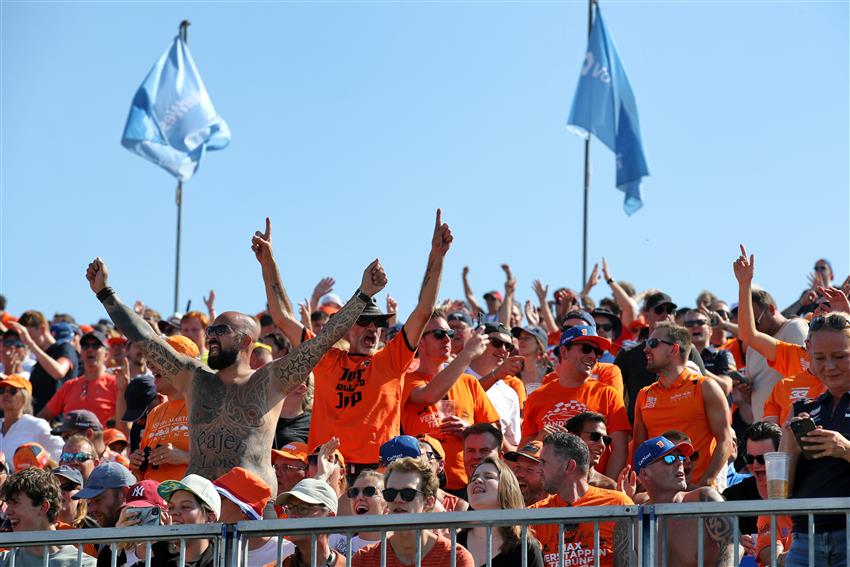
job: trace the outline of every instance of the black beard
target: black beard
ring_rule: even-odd
[[[219,354],[214,356],[211,353],[208,357],[208,364],[211,369],[216,370],[222,370],[236,363],[239,353],[239,349],[235,345],[228,348],[219,345]]]

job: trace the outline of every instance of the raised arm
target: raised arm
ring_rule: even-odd
[[[547,302],[548,290],[548,285],[544,285],[536,278],[533,283],[533,289],[538,298],[540,308],[541,322],[544,326],[547,332],[550,333],[558,330],[558,327],[551,310]]]
[[[256,372],[261,373],[270,373],[272,379],[284,394],[288,394],[298,385],[304,382],[314,367],[329,349],[340,340],[357,320],[371,298],[385,287],[388,279],[377,258],[365,269],[360,288],[352,297],[322,328],[320,332],[315,338],[301,343],[283,358],[272,361]]]
[[[89,265],[86,276],[92,290],[103,305],[114,324],[129,340],[140,345],[149,363],[161,370],[164,378],[180,391],[186,390],[196,369],[201,366],[200,362],[177,352],[160,337],[147,322],[142,319],[132,308],[121,302],[116,293],[108,284],[108,270],[106,265],[98,256]]]
[[[516,279],[514,277],[508,264],[502,264],[501,266],[506,275],[505,288],[505,298],[500,307],[499,312],[499,321],[508,328],[510,328],[510,321],[513,304],[515,300]]]
[[[481,311],[481,307],[477,302],[470,284],[469,285],[468,275],[470,270],[468,266],[464,266],[462,273],[462,278],[465,297],[470,307],[472,316],[475,317]]]
[[[273,252],[272,245],[272,228],[270,220],[267,216],[265,232],[256,231],[252,239],[251,248],[261,266],[264,285],[270,314],[274,323],[284,334],[293,346],[297,346],[301,344],[304,325],[297,320],[290,300],[283,285]]]
[[[747,256],[744,246],[740,245],[741,255],[733,264],[734,273],[739,285],[738,330],[738,335],[741,340],[761,354],[770,362],[775,361],[778,341],[773,337],[757,330],[752,301],[752,281],[754,273],[754,255]]]
[[[626,292],[619,283],[612,279],[606,259],[602,257],[602,265],[603,275],[612,292],[613,296],[621,311],[621,319],[624,327],[628,327],[638,317],[639,311],[638,303],[631,297]]]
[[[453,237],[449,226],[441,222],[441,210],[437,209],[435,227],[433,232],[431,249],[417,305],[405,323],[403,330],[410,346],[414,348],[418,345],[425,327],[429,320],[435,307],[440,284],[444,258],[450,247]]]
[[[479,327],[473,334],[453,361],[442,370],[424,386],[412,390],[410,394],[410,402],[417,406],[427,406],[435,404],[445,396],[461,375],[465,372],[472,360],[481,355],[489,343],[489,337],[483,334],[483,327]]]

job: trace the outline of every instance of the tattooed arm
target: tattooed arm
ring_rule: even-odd
[[[441,222],[441,210],[437,209],[436,219],[431,248],[417,306],[404,324],[403,331],[410,346],[415,348],[418,344],[435,307],[439,288],[444,258],[450,247],[453,237],[449,226]]]
[[[733,529],[732,522],[728,516],[711,516],[705,518],[705,534],[707,535],[706,546],[713,544],[716,550],[716,561],[715,565],[718,567],[727,567],[733,564],[732,558],[733,550],[731,543]],[[721,494],[712,488],[704,487],[699,490],[699,500],[703,502],[724,502],[725,500]],[[706,557],[710,551],[707,549]]]
[[[302,343],[282,359],[274,360],[256,372],[261,373],[270,373],[271,378],[284,394],[288,394],[299,384],[303,383],[324,354],[340,339],[341,339],[357,320],[367,304],[363,294],[371,296],[383,289],[387,281],[383,268],[377,259],[365,269],[359,293],[355,294],[340,311],[330,318],[316,337]]]
[[[632,539],[632,530],[629,521],[618,521],[615,525],[613,545],[613,559],[615,567],[628,567],[631,563],[631,557],[634,550],[634,543]]]
[[[270,218],[266,218],[266,229],[264,233],[256,230],[251,246],[261,266],[269,310],[271,316],[275,325],[279,328],[294,347],[301,344],[304,326],[295,316],[291,302],[283,285],[273,253],[271,235],[272,230]]]
[[[164,378],[180,391],[185,391],[191,381],[194,370],[200,366],[200,362],[176,352],[129,306],[123,303],[108,285],[108,270],[106,265],[99,257],[89,264],[86,275],[92,289],[98,296],[116,327],[131,341],[140,345],[149,363],[161,371]]]

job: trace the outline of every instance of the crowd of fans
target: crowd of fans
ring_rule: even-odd
[[[628,282],[615,280],[604,258],[580,292],[533,281],[534,301],[518,299],[517,280],[506,264],[504,288],[484,293],[481,305],[463,268],[464,299],[437,301],[443,261],[453,237],[438,213],[419,301],[405,322],[390,295],[383,311],[373,298],[388,281],[377,260],[365,270],[361,287],[348,302],[334,292],[334,279],[325,277],[301,306],[290,303],[273,254],[270,223],[251,240],[267,292],[268,308],[254,317],[215,310],[215,293],[205,299],[206,309],[166,317],[140,302],[125,307],[109,284],[106,264],[96,258],[86,275],[109,317],[88,326],[63,313],[49,319],[35,309],[12,315],[0,295],[2,342],[0,353],[0,529],[14,532],[162,524],[193,524],[283,518],[688,502],[767,499],[764,453],[780,450],[790,455],[789,497],[850,496],[850,277],[837,288],[829,261],[818,260],[801,299],[782,311],[767,290],[753,288],[754,259],[742,248],[731,269],[740,289],[733,303],[703,291],[691,306],[680,306],[659,289],[637,292]],[[458,566],[522,564],[519,527],[494,528],[490,542],[484,527],[461,530],[454,549],[447,530],[399,531],[388,536],[387,565],[413,565],[419,547],[425,565],[447,564],[453,552]],[[352,536],[320,534],[313,549],[310,536],[253,538],[247,548],[249,566],[273,564],[282,545],[285,565],[343,565],[350,549],[354,566],[380,565],[380,532],[362,532]],[[758,564],[769,564],[772,551],[787,565],[808,565],[807,517],[777,517],[776,549],[771,550],[769,516],[741,520],[741,549]],[[564,565],[594,564],[594,524],[565,524],[561,543],[558,524],[534,526],[528,536],[527,565],[536,567]],[[816,565],[845,565],[845,518],[815,517]],[[628,523],[608,521],[599,524],[600,565],[626,565],[637,543]],[[717,517],[704,522],[705,565],[734,565],[731,518]],[[51,565],[77,564],[77,549],[68,545],[15,549],[0,553],[0,565],[40,565],[46,551]],[[696,565],[696,537],[667,537],[665,553],[671,565]],[[205,539],[187,540],[186,559],[194,565],[213,565],[213,546]],[[120,544],[117,565],[144,565],[146,545]],[[175,565],[180,555],[171,541],[152,545],[153,564]],[[111,564],[111,547],[84,545],[83,565]],[[679,517],[666,523],[667,532],[696,535],[696,519]],[[797,439],[791,423],[812,419],[817,428]],[[589,294],[603,281],[611,295],[595,303]]]

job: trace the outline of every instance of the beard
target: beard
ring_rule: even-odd
[[[239,350],[235,344],[230,347],[226,348],[223,346],[219,346],[219,353],[215,355],[210,354],[207,361],[210,368],[214,370],[221,370],[235,364],[238,358]]]

